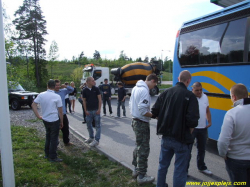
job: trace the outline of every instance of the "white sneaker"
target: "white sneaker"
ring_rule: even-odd
[[[95,140],[93,140],[89,145],[92,147],[94,147],[100,144],[99,143],[99,142]]]
[[[121,118],[118,116],[114,117],[117,118]]]
[[[132,178],[136,179],[138,175],[137,171],[136,170],[135,168],[132,172]]]
[[[110,113],[110,117],[113,117],[112,113],[111,115]]]
[[[94,139],[90,138],[86,140],[85,143],[89,143],[93,142]]]
[[[106,116],[106,114],[101,115],[104,116]]]
[[[212,175],[213,174],[210,170],[206,169],[204,170],[199,170],[199,172],[209,175]]]
[[[126,118],[127,117],[123,115],[122,118]]]
[[[138,175],[137,180],[138,184],[149,183],[151,183],[156,179],[153,177],[145,175],[141,180]]]

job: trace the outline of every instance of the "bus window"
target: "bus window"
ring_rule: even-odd
[[[223,64],[232,63],[243,62],[244,44],[245,38],[247,17],[242,19],[236,20],[230,22],[217,25],[186,33],[180,35],[180,38],[178,48],[178,55],[179,61],[181,66],[193,66],[211,64]]]
[[[219,45],[221,37],[222,36],[227,24],[225,23],[223,24],[222,24],[191,32],[183,34],[180,37],[179,47],[179,60],[181,65],[190,65],[209,64],[213,64],[217,63],[217,54],[220,53],[220,49]],[[180,47],[181,47],[183,48],[181,50]]]
[[[102,70],[95,70],[93,74],[93,76],[94,80],[95,80],[99,79],[102,75]]]
[[[233,21],[230,22],[228,28],[222,41],[221,47],[220,62],[218,63],[228,63],[239,62],[243,62],[244,43],[245,39],[246,27],[246,18],[242,18],[244,19],[241,19]]]

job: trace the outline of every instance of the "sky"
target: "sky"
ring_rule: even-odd
[[[99,51],[102,58],[113,59],[118,59],[121,51],[134,60],[140,56],[143,60],[147,55],[150,59],[154,57],[163,58],[167,57],[172,60],[174,51],[176,35],[181,26],[184,22],[195,18],[221,9],[222,8],[209,2],[211,0],[70,0],[40,0],[40,5],[47,22],[47,29],[48,35],[44,37],[47,39],[45,47],[47,54],[49,53],[49,48],[53,40],[58,44],[59,50],[59,60],[67,59],[71,61],[73,56],[78,57],[83,50],[85,57],[92,58],[95,50]],[[14,20],[14,12],[23,4],[23,0],[2,0],[2,3],[6,9],[7,14]]]

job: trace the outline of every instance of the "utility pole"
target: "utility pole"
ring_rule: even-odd
[[[0,0],[0,54],[0,62],[1,66],[0,71],[0,78],[2,86],[2,89],[0,93],[1,102],[0,109],[0,137],[1,159],[2,170],[3,186],[5,187],[15,187],[15,183],[14,170],[13,161],[12,142],[11,138],[10,121],[9,108],[8,97],[7,80],[6,69],[5,48],[4,32],[3,21],[2,0]]]

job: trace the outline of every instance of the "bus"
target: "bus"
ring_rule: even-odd
[[[201,82],[203,88],[203,92],[208,96],[210,109],[212,116],[212,125],[208,130],[210,140],[211,139],[218,140],[225,113],[230,109],[231,109],[233,104],[230,98],[230,88],[237,83],[243,83],[250,91],[250,42],[250,0],[242,2],[209,14],[190,21],[184,22],[181,28],[177,33],[175,47],[173,66],[173,85],[178,82],[178,76],[181,71],[186,70],[190,71],[192,75],[192,81],[189,86],[189,91],[194,82]]]

